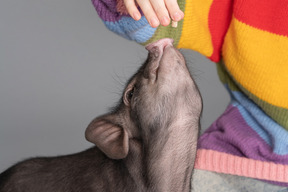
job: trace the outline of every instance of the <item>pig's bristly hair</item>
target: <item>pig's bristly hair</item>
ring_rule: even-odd
[[[127,80],[125,84],[125,88],[120,94],[120,98],[117,102],[116,104],[109,108],[109,112],[110,110],[111,112],[116,113],[121,107],[124,103],[123,104],[123,99],[125,91],[125,90],[128,86],[133,80],[134,79],[141,74],[143,74],[144,69],[147,64],[149,61],[149,57],[147,57],[145,61],[138,69],[134,75]]]

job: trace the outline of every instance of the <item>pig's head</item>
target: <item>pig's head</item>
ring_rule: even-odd
[[[150,52],[146,61],[132,78],[128,81],[119,104],[112,112],[94,119],[89,125],[86,131],[86,139],[93,143],[109,157],[113,159],[121,159],[127,156],[129,149],[129,139],[145,140],[149,140],[149,133],[154,132],[158,129],[164,129],[174,124],[193,126],[198,125],[200,114],[202,110],[202,101],[198,90],[192,78],[186,65],[184,57],[177,49],[173,47],[173,40],[169,39],[163,39],[150,44],[145,48]]]

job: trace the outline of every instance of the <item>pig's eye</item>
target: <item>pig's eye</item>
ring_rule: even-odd
[[[135,90],[136,90],[135,86],[131,87],[133,86],[130,87],[130,85],[125,92],[123,96],[123,101],[126,106],[130,106],[132,98],[133,98],[134,95],[135,97]]]
[[[126,96],[128,101],[130,102],[133,96],[135,88],[133,87],[132,89],[127,92]]]

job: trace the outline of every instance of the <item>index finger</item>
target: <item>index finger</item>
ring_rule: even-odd
[[[182,18],[183,20],[184,14],[179,7],[177,0],[165,0],[165,4],[168,10],[170,16],[173,21],[180,21]]]
[[[141,17],[141,15],[136,5],[134,0],[124,0],[124,4],[130,16],[135,20],[139,20]]]

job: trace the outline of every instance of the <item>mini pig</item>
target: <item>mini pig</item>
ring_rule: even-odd
[[[0,174],[0,192],[88,192],[93,191],[101,192],[105,191],[122,192],[183,192],[191,190],[190,183],[195,159],[200,117],[202,109],[202,101],[198,90],[188,70],[183,56],[173,45],[173,39],[163,39],[145,46],[149,53],[147,60],[129,81],[117,106],[109,113],[94,119],[88,126],[85,133],[86,139],[96,145],[85,151],[70,155],[55,157],[34,158],[19,163]]]

